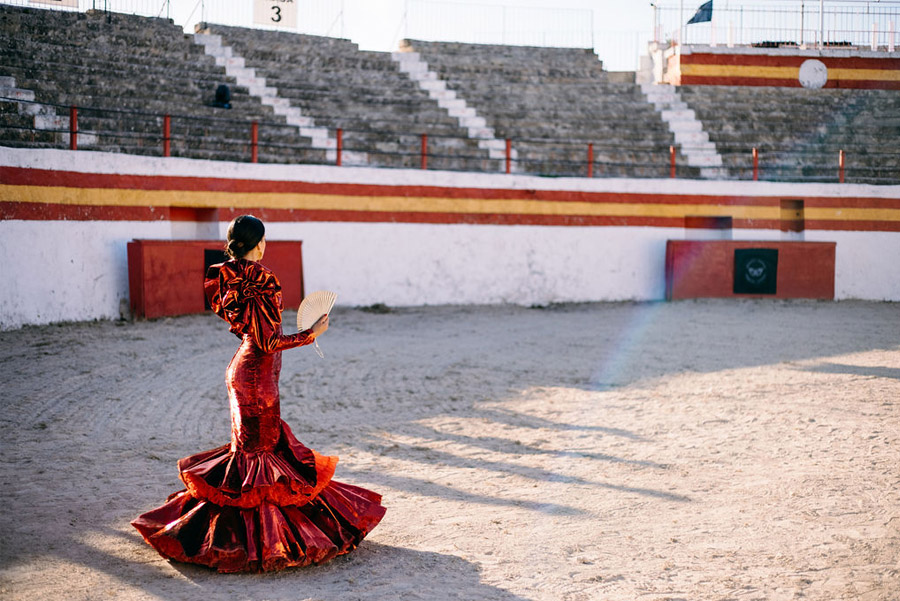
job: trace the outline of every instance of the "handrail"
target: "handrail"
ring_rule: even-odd
[[[690,145],[652,144],[644,147],[587,139],[527,138],[506,139],[504,156],[488,158],[487,151],[471,152],[478,140],[420,129],[406,132],[376,129],[328,128],[341,141],[335,159],[328,156],[336,148],[316,148],[307,143],[287,143],[282,136],[271,137],[276,131],[300,132],[297,126],[281,123],[221,117],[158,113],[128,109],[73,106],[0,96],[0,100],[63,109],[79,119],[77,127],[40,129],[33,126],[5,125],[6,130],[38,133],[68,135],[69,149],[84,148],[87,144],[79,142],[79,136],[97,136],[113,146],[120,141],[137,142],[131,150],[147,151],[158,145],[158,156],[188,156],[199,137],[185,132],[185,125],[202,127],[232,125],[232,129],[221,128],[225,136],[216,142],[225,160],[278,160],[265,152],[292,152],[291,156],[279,158],[290,161],[313,164],[346,164],[347,152],[384,158],[383,163],[398,164],[404,168],[433,168],[468,171],[521,172],[536,175],[579,177],[622,176],[626,174],[651,173],[653,177],[699,177],[699,167],[689,167],[683,158]],[[747,163],[726,165],[732,176],[742,179],[785,181],[844,181],[872,172],[874,168],[849,164],[847,150],[821,150],[817,148],[771,149],[760,143],[751,148],[727,143],[725,149],[739,148]],[[347,132],[371,135],[388,135],[396,142],[394,151],[354,144],[354,137],[346,138]],[[117,122],[121,128],[112,131],[86,128],[94,113],[109,113],[132,118]],[[469,147],[450,149],[434,142],[442,139],[462,139],[469,142]],[[148,131],[125,130],[138,119],[153,123],[154,128]],[[900,158],[900,152],[873,151],[866,156]],[[900,179],[870,175],[879,182],[900,183]],[[523,151],[530,147],[545,156],[524,156]],[[615,158],[615,152],[624,150],[633,155],[627,158]],[[808,164],[823,159],[828,163],[823,166]],[[66,147],[62,138],[54,144]],[[513,158],[513,148],[518,150],[520,156]],[[633,152],[645,157],[636,161]],[[238,138],[236,132],[247,132]]]

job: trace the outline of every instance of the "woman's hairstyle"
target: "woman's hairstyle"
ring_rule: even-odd
[[[234,259],[238,259],[243,257],[254,248],[257,246],[265,234],[265,227],[262,221],[251,215],[242,215],[235,218],[229,225],[227,233],[227,239],[225,247],[225,253],[230,257]]]

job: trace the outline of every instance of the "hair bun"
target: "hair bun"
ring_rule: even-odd
[[[241,215],[232,220],[228,228],[227,241],[225,246],[226,254],[235,259],[244,257],[250,251],[256,247],[265,234],[265,228],[262,222],[257,218],[251,215]]]

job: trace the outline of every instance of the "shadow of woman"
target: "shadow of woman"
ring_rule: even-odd
[[[320,601],[363,599],[375,601],[456,599],[468,601],[526,601],[526,599],[499,588],[481,583],[479,565],[453,555],[417,550],[365,541],[359,548],[324,565],[258,574],[219,574],[203,567],[169,562],[185,578],[177,580],[160,577],[155,586],[150,587],[156,595],[166,599],[202,598],[206,600],[263,599],[270,601],[294,601],[301,599]]]

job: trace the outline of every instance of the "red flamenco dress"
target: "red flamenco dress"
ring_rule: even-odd
[[[205,283],[206,295],[214,312],[231,324],[231,329],[242,341],[225,374],[232,419],[232,443],[181,459],[177,464],[186,490],[173,494],[165,504],[138,517],[131,523],[163,557],[213,567],[221,572],[264,571],[321,563],[353,550],[379,522],[385,512],[379,493],[331,480],[338,458],[321,455],[300,443],[280,416],[278,385],[282,351],[313,342],[310,330],[286,336],[281,331],[282,293],[276,275],[258,263],[240,259],[210,267]]]

